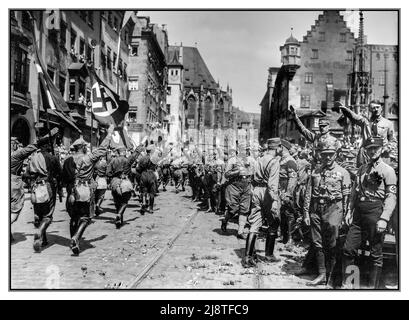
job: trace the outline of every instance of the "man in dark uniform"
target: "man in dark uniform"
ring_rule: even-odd
[[[281,203],[280,207],[281,221],[281,233],[284,245],[288,242],[292,245],[292,237],[294,232],[295,222],[295,217],[294,192],[297,182],[297,164],[294,158],[290,155],[289,151],[292,147],[288,141],[282,139],[281,143],[282,147],[278,149],[278,156],[280,156],[280,174],[279,187]]]
[[[237,152],[233,149],[231,153],[233,156],[228,161],[226,165],[225,177],[228,181],[226,189],[226,198],[227,210],[221,225],[221,229],[223,232],[227,232],[227,225],[229,220],[238,214],[240,220],[240,215],[247,217],[250,207],[252,192],[251,182],[252,180],[252,172],[249,164],[245,162],[245,158],[238,156]]]
[[[126,152],[126,147],[120,146],[116,148],[117,155],[109,164],[107,170],[107,175],[112,178],[111,181],[111,191],[114,201],[117,215],[115,221],[115,225],[118,230],[123,224],[123,217],[128,203],[132,195],[133,187],[129,177],[131,173],[131,169],[132,165],[136,160],[140,153],[138,148],[129,158],[125,158]]]
[[[315,253],[319,274],[315,279],[307,285],[314,286],[325,284],[332,279],[337,253],[337,241],[342,223],[347,214],[349,207],[349,198],[351,186],[351,182],[349,173],[335,162],[337,149],[337,145],[329,141],[325,141],[320,143],[318,150],[322,162],[322,166],[315,168],[308,182],[304,210],[304,220],[307,225],[311,226],[311,245]]]
[[[34,240],[33,247],[36,252],[40,252],[42,247],[46,246],[48,243],[46,235],[46,231],[52,221],[55,208],[57,190],[60,185],[61,173],[61,166],[57,157],[48,152],[54,147],[49,144],[42,144],[40,149],[33,153],[27,168],[27,173],[30,177],[32,182],[32,195],[31,199],[33,204],[34,214],[34,226],[38,229],[34,236]],[[53,144],[55,141],[49,141]]]
[[[142,157],[139,161],[137,170],[141,173],[140,184],[142,199],[141,215],[146,211],[152,214],[153,212],[154,201],[156,190],[156,178],[154,172],[154,165],[151,160],[151,153],[154,149],[152,145],[149,145],[146,149],[146,155]]]
[[[72,156],[72,160],[65,160],[70,161],[71,165],[64,166],[63,170],[67,168],[69,172],[65,172],[64,177],[74,170],[71,166],[75,165],[75,180],[73,190],[67,191],[69,204],[68,206],[70,218],[70,227],[71,241],[70,245],[72,252],[77,256],[80,252],[79,242],[85,230],[91,221],[95,208],[94,199],[96,186],[93,178],[95,165],[102,156],[106,156],[107,152],[107,148],[110,142],[114,127],[112,124],[108,129],[107,135],[99,147],[94,149],[90,154],[85,154],[86,143],[81,137],[73,144],[78,152]]]
[[[37,150],[39,146],[48,143],[49,139],[51,138],[47,135],[41,138],[35,143],[22,148],[18,148],[19,141],[14,137],[11,138],[10,172],[11,186],[10,192],[11,214],[11,225],[18,220],[19,215],[23,208],[24,204],[24,186],[21,175],[23,167],[24,162],[33,152]],[[58,132],[58,128],[53,128],[50,133],[51,136],[55,136]],[[13,241],[12,235],[10,235],[11,241]]]
[[[277,150],[281,145],[281,138],[272,138],[267,141],[268,150],[262,156],[257,159],[254,171],[252,200],[251,203],[251,211],[247,221],[250,223],[250,228],[246,243],[245,256],[243,257],[242,264],[244,268],[255,266],[256,262],[253,258],[255,243],[260,228],[263,224],[263,220],[266,220],[268,227],[265,246],[265,260],[268,262],[276,262],[280,260],[274,256],[275,241],[280,223],[279,208],[279,195],[278,197],[279,181],[280,159],[277,155]]]
[[[353,186],[351,197],[351,210],[349,215],[346,219],[348,223],[352,219],[352,224],[348,232],[344,247],[343,266],[344,277],[343,282],[343,287],[346,288],[347,267],[354,264],[354,260],[362,243],[369,240],[370,252],[370,257],[372,261],[372,265],[370,273],[369,286],[372,289],[378,289],[383,263],[383,255],[382,251],[384,242],[385,233],[387,226],[397,202],[397,178],[393,169],[383,161],[381,157],[383,144],[384,146],[384,137],[371,137],[366,140],[363,145],[370,160],[367,164],[362,165],[358,170],[355,182]]]

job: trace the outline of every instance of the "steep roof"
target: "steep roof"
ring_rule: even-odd
[[[214,79],[201,55],[199,51],[196,47],[187,47],[183,46],[183,50],[182,55],[184,71],[184,79],[183,79],[185,87],[200,87],[201,84],[206,89],[217,89],[217,84]],[[179,46],[169,46],[169,53],[168,57],[171,57],[175,51],[179,54],[180,48]]]
[[[183,66],[179,61],[179,54],[176,49],[175,51],[174,49],[173,54],[173,58],[172,56],[170,60],[171,53],[169,52],[168,51],[167,63],[168,61],[168,66],[177,67],[183,67]]]

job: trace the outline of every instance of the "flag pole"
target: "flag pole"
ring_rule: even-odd
[[[92,147],[92,142],[93,126],[93,121],[94,115],[93,117],[92,106],[91,109],[91,123],[90,128],[91,126],[90,135],[90,150],[92,153],[93,145]]]
[[[53,146],[51,133],[49,119],[49,115],[48,110],[45,106],[44,108],[44,101],[42,104],[45,112],[46,114],[46,126],[48,133],[50,146],[51,148],[51,152],[53,156],[55,155],[54,148]],[[32,29],[33,34],[34,46],[37,46],[36,40],[35,29],[35,20],[30,11],[28,9],[27,12],[30,18],[33,30]],[[41,81],[40,76],[39,74],[38,78],[39,84]],[[40,120],[39,118],[38,121]]]

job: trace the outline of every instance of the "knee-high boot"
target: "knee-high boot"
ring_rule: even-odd
[[[275,256],[274,253],[276,236],[268,233],[266,237],[265,248],[265,261],[268,262],[278,262],[281,260]]]
[[[257,233],[252,232],[248,234],[246,242],[245,255],[242,260],[242,266],[245,268],[256,266],[256,262],[253,260],[253,256],[255,245],[255,244],[257,237]]]
[[[47,243],[46,231],[49,226],[51,223],[51,219],[47,218],[44,218],[40,225],[38,230],[37,232],[34,236],[34,242],[33,247],[36,252],[40,252],[41,251],[41,247],[46,246],[48,242]]]
[[[71,249],[74,254],[77,255],[80,253],[80,248],[79,243],[82,236],[84,232],[88,225],[88,222],[86,221],[82,221],[79,226],[74,236],[72,237],[71,242]]]
[[[317,277],[313,280],[311,282],[307,283],[308,286],[312,286],[325,285],[326,283],[326,275],[325,258],[324,254],[321,248],[318,248],[316,252],[316,256],[319,273]]]

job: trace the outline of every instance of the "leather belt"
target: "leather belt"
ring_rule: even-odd
[[[380,199],[376,199],[370,198],[363,196],[359,197],[358,196],[358,201],[361,202],[382,202],[382,200]]]
[[[327,197],[318,197],[313,199],[320,205],[322,205],[330,203],[334,203],[342,200],[342,198],[337,198],[331,199]]]

